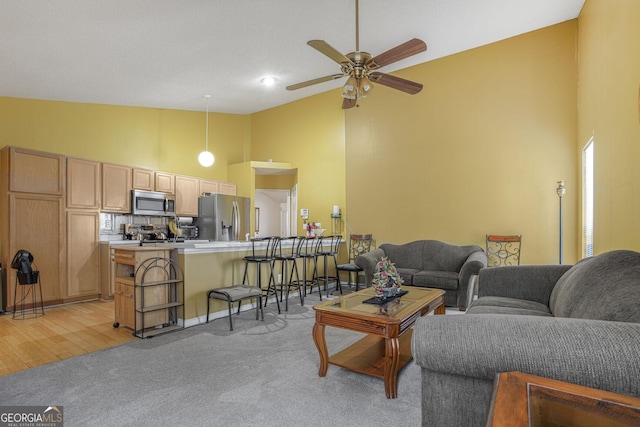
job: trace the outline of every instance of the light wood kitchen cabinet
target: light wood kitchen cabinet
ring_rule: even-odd
[[[98,297],[100,290],[99,276],[100,272],[99,235],[99,211],[67,211],[67,282],[66,297],[72,298],[86,296]]]
[[[114,265],[112,261],[113,257],[113,250],[110,246],[110,242],[105,241],[99,242],[100,260],[100,288],[101,292],[100,299],[105,300],[112,300],[114,293],[114,284],[112,279],[114,276]]]
[[[221,182],[219,188],[220,186],[220,191],[218,191],[222,194],[232,195],[236,195],[237,189],[237,188],[236,184],[228,183],[223,183]]]
[[[127,248],[115,248],[113,252],[114,274],[114,311],[115,318],[114,327],[125,326],[135,331],[136,324],[141,325],[144,317],[145,328],[150,328],[168,323],[169,315],[167,310],[152,311],[143,313],[136,310],[136,303],[142,300],[142,292],[144,292],[144,299],[147,306],[165,304],[169,299],[168,288],[163,286],[143,287],[136,287],[136,280],[140,283],[142,279],[140,271],[137,279],[134,275],[142,263],[146,260],[154,257],[169,258],[171,250],[165,249],[158,249],[150,247],[132,247]],[[153,272],[145,280],[153,280]]]
[[[14,147],[4,147],[2,155],[2,168],[8,168],[9,176],[8,191],[33,193],[63,196],[64,186],[64,157],[59,155]]]
[[[176,214],[180,216],[198,216],[198,210],[199,184],[199,178],[177,175],[175,177],[175,198]]]
[[[125,166],[102,163],[102,211],[131,213],[132,168]]]
[[[9,268],[12,257],[20,249],[28,250],[34,257],[33,269],[40,271],[40,281],[42,288],[43,303],[47,305],[63,303],[62,283],[64,283],[65,223],[63,219],[64,206],[62,197],[37,194],[21,193],[8,193],[8,230],[3,228],[2,233],[8,233],[8,240],[2,235],[3,250],[2,261],[4,268]],[[7,310],[12,310],[14,303],[14,293],[16,285],[16,275],[14,270],[7,270],[6,281]]]
[[[132,168],[132,185],[133,189],[136,189],[150,191],[154,191],[154,171],[145,169]]]
[[[162,172],[155,172],[155,187],[154,185],[155,191],[163,192],[170,194],[175,194],[175,175],[173,174]]]
[[[126,327],[132,330],[135,328],[134,288],[133,283],[126,281],[116,279],[114,283],[114,313],[115,319],[113,327],[117,327],[121,326]]]
[[[100,208],[101,182],[101,171],[99,162],[67,157],[66,173],[67,177],[66,186],[66,200],[67,208],[74,209],[90,209],[97,210]]]
[[[220,183],[217,181],[206,180],[200,179],[199,182],[199,194],[201,195],[204,193],[219,193],[219,187]]]

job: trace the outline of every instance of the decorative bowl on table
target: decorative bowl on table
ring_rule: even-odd
[[[313,230],[316,237],[320,237],[326,230],[322,228],[317,228]]]

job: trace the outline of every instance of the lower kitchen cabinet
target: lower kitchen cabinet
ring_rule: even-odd
[[[100,294],[100,283],[97,279],[100,273],[99,232],[99,213],[92,211],[67,211],[67,282],[66,297],[70,298],[91,296],[96,297]]]
[[[114,294],[115,320],[114,327],[118,327],[121,326],[129,328],[133,330],[135,326],[134,295],[134,288],[132,283],[121,280],[116,280],[114,284]]]

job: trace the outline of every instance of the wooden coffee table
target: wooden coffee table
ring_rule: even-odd
[[[397,398],[397,375],[400,369],[412,359],[411,348],[412,326],[418,318],[433,311],[437,314],[445,314],[444,290],[406,286],[402,290],[408,290],[407,294],[382,306],[362,303],[363,301],[374,296],[374,290],[370,288],[318,304],[313,307],[316,312],[316,322],[313,328],[313,338],[320,356],[319,376],[325,377],[329,363],[357,372],[383,379],[387,398]],[[329,358],[325,337],[325,325],[364,333],[369,335]]]

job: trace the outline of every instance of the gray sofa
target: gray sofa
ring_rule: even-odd
[[[498,372],[519,371],[632,396],[640,397],[640,253],[619,250],[584,259],[573,266],[520,266],[484,268],[479,273],[479,297],[463,315],[424,316],[415,323],[412,341],[413,358],[421,368],[422,384],[422,426],[484,426],[489,412],[494,377]]]
[[[384,256],[388,257],[395,265],[397,270],[407,285],[436,288],[445,290],[445,306],[456,306],[462,311],[466,310],[473,294],[474,277],[478,275],[480,269],[487,266],[487,258],[482,248],[476,245],[462,246],[451,245],[437,240],[420,240],[400,245],[384,244],[372,251],[359,256],[355,260],[355,264],[364,270],[366,286],[370,286],[377,262]]]

